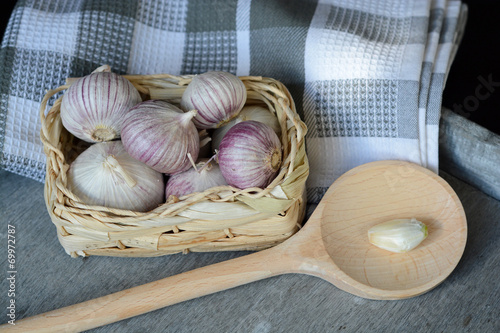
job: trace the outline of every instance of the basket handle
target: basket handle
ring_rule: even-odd
[[[86,330],[112,323],[178,303],[277,275],[287,272],[286,263],[279,246],[241,257],[207,266],[128,289],[98,298],[16,321],[15,325],[7,324],[0,326],[0,331],[5,332],[77,332]]]

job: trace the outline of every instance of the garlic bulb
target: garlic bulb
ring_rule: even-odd
[[[125,117],[122,133],[122,141],[127,152],[133,157],[143,162],[158,172],[169,174],[185,171],[191,167],[191,163],[188,157],[188,152],[196,161],[199,151],[199,134],[192,120],[197,111],[191,111],[184,113],[177,107],[167,102],[159,100],[148,100],[133,107]]]
[[[144,212],[153,209],[164,201],[164,183],[162,174],[150,168],[143,163],[132,158],[125,150],[120,140],[93,144],[75,159],[68,171],[68,188],[86,204]]]
[[[411,219],[396,219],[379,224],[369,229],[368,234],[369,242],[376,246],[389,251],[399,253],[403,253],[412,250],[422,242],[428,236],[428,230],[425,224],[413,218]]]
[[[272,181],[277,174],[281,165],[282,157],[280,140],[272,128],[269,126],[260,122],[251,120],[238,123],[231,128],[222,139],[218,156],[219,165],[222,173],[227,182],[231,185],[241,189],[253,187],[265,188]]]
[[[189,169],[186,171],[170,176],[167,182],[165,193],[167,200],[171,194],[179,197],[196,192],[200,192],[216,186],[227,185],[227,183],[222,175],[219,166],[214,162],[207,159],[201,159],[194,167]]]
[[[141,96],[135,87],[125,78],[117,74],[109,72],[95,72],[79,79],[71,85],[63,96],[61,107],[61,118],[63,126],[76,137],[88,142],[96,142],[109,141],[120,137],[123,119],[124,115],[128,112],[131,107],[141,102]]]
[[[195,110],[199,112],[193,120],[197,128],[203,129],[216,128],[222,126],[236,115],[242,109],[247,97],[246,89],[242,81],[236,76],[226,72],[214,71],[201,74],[194,77],[187,87],[181,98],[181,107],[184,111]]]
[[[242,121],[255,120],[266,124],[273,128],[277,135],[281,135],[281,128],[277,117],[264,107],[252,105],[253,106],[245,106],[239,113],[236,117],[232,119],[225,125],[215,130],[212,135],[212,150],[218,150],[221,141],[223,137],[231,127]]]

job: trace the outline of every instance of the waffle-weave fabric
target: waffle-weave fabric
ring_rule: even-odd
[[[227,0],[209,1],[179,0],[75,1],[49,0],[19,0],[12,14],[0,47],[0,164],[3,169],[41,181],[45,178],[45,157],[39,137],[40,129],[39,106],[46,91],[64,84],[66,78],[84,76],[103,64],[109,64],[114,72],[122,74],[197,74],[212,70],[224,70],[240,76],[259,75],[274,78],[284,83],[291,92],[300,115],[308,127],[306,145],[310,166],[310,174],[307,184],[308,202],[318,202],[332,182],[350,168],[372,160],[399,159],[414,162],[437,171],[441,98],[447,74],[460,41],[466,18],[467,8],[460,1],[432,0],[357,0],[289,1],[267,0]]]

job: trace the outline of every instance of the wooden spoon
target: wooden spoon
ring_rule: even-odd
[[[81,331],[111,323],[177,303],[270,277],[286,273],[302,273],[319,277],[352,294],[366,298],[384,300],[404,299],[424,293],[441,283],[453,270],[461,258],[466,242],[467,228],[465,215],[459,199],[450,186],[440,177],[427,169],[407,162],[397,161],[380,161],[362,165],[347,172],[331,186],[303,229],[282,244],[263,251],[201,268],[88,301],[18,321],[15,326],[5,325],[2,329],[11,328],[5,332],[28,332],[34,329],[38,332]],[[416,248],[406,253],[398,254],[379,249],[368,242],[367,230],[374,225],[391,219],[416,217],[428,226],[429,236]]]

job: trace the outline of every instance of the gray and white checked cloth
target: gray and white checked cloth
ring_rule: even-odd
[[[43,182],[45,171],[45,157],[39,137],[40,128],[39,105],[46,91],[64,83],[66,78],[86,75],[103,64],[109,64],[115,72],[122,74],[195,74],[213,70],[223,70],[238,75],[262,75],[280,80],[290,89],[300,115],[309,128],[306,145],[311,170],[306,189],[309,202],[318,202],[332,182],[350,168],[374,160],[397,159],[415,162],[434,171],[438,171],[438,135],[442,94],[447,75],[461,38],[467,15],[467,7],[459,1],[433,0],[323,0],[317,1],[295,0],[219,0],[215,1],[173,0],[129,0],[125,1],[99,0],[19,0],[11,16],[0,48],[0,167]]]

